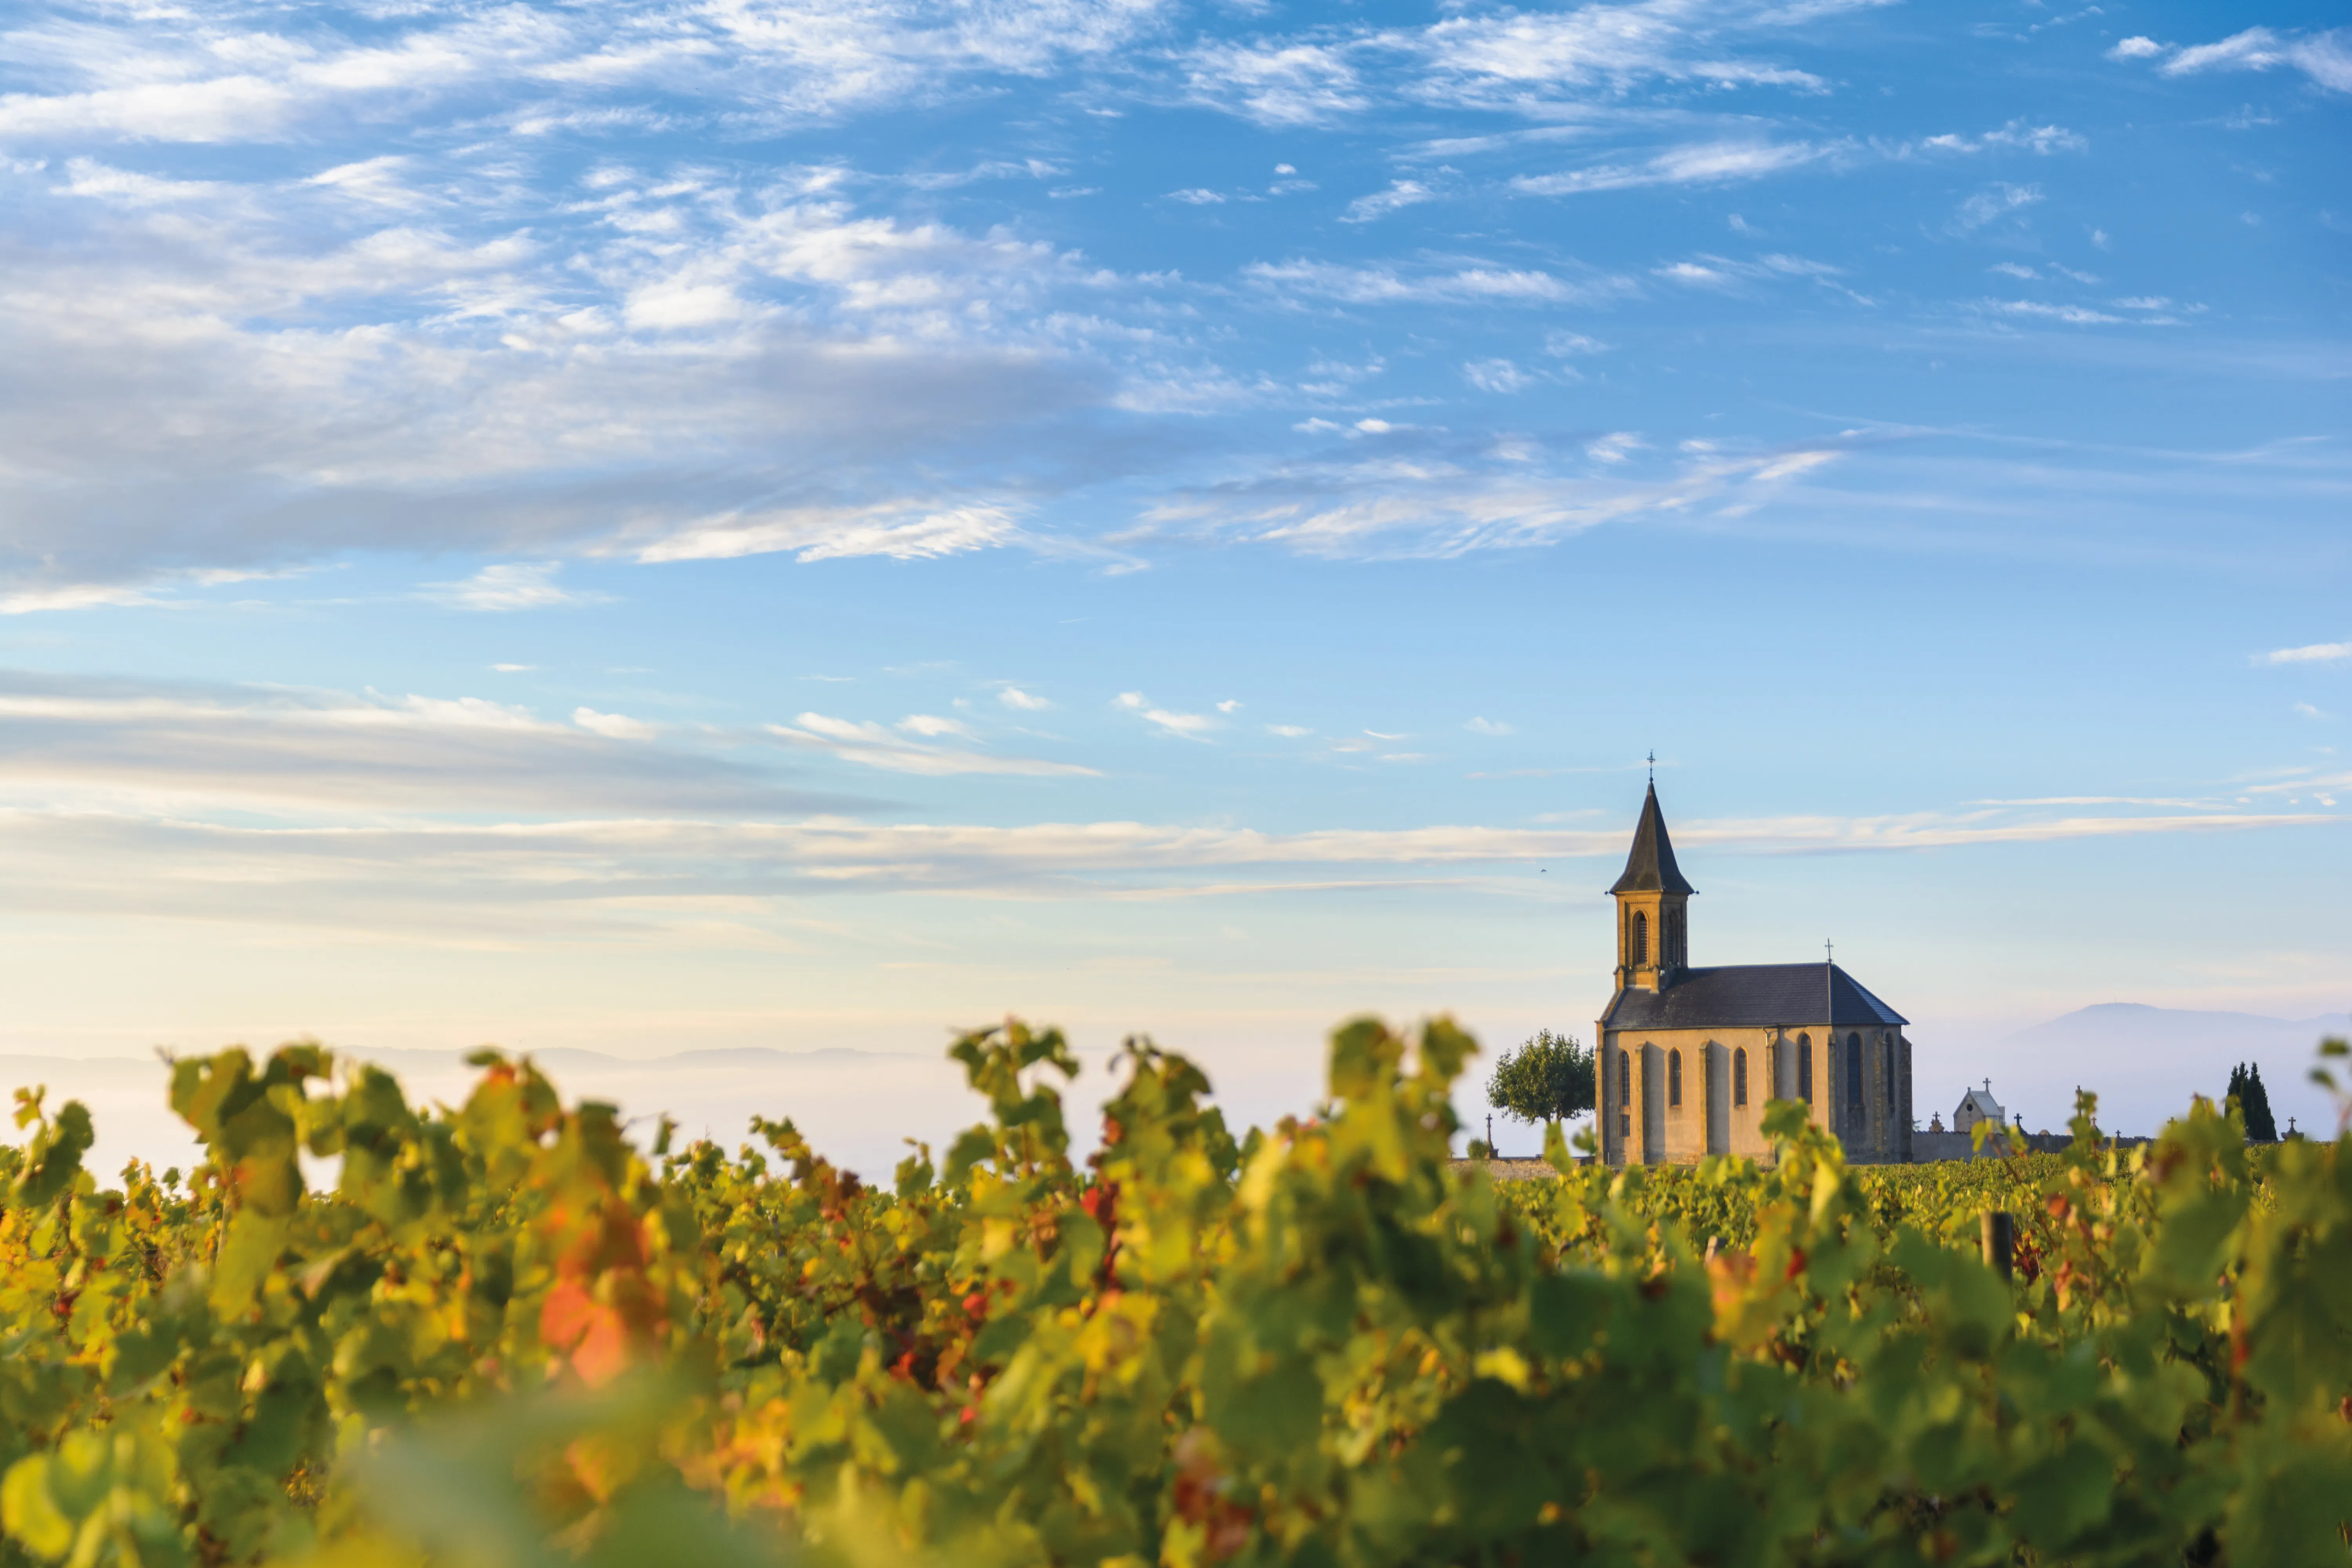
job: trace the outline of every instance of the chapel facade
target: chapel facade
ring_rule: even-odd
[[[1814,1122],[1839,1137],[1852,1163],[1907,1163],[1912,1157],[1912,1046],[1904,1034],[1906,1020],[1832,963],[1704,967],[1690,965],[1687,902],[1696,892],[1678,868],[1653,782],[1645,799],[1624,871],[1609,891],[1617,904],[1617,956],[1613,994],[1594,1031],[1601,1157],[1609,1165],[1691,1163],[1713,1152],[1769,1157],[1760,1123],[1767,1100],[1802,1100]]]

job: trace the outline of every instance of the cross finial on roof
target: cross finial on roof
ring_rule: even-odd
[[[1984,1081],[1984,1088],[1986,1092],[1990,1093],[1990,1080],[1989,1077]]]
[[[1825,939],[1825,961],[1833,963],[1833,942]]]
[[[1649,766],[1649,782],[1653,786],[1654,784],[1654,771],[1655,756],[1654,749],[1647,754],[1647,760]]]

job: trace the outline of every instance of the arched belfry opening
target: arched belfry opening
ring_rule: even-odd
[[[1680,872],[1654,784],[1648,791],[1625,868],[1610,890],[1621,908],[1618,984],[1658,992],[1672,985],[1675,973],[1686,966],[1685,936],[1686,901],[1696,891]]]

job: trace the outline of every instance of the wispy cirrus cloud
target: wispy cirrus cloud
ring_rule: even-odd
[[[299,822],[373,820],[384,812],[741,812],[848,809],[859,796],[803,788],[734,755],[612,742],[651,740],[655,726],[583,705],[567,722],[541,717],[527,707],[484,697],[220,687],[0,673],[0,805],[205,816],[257,813]]]
[[[0,860],[24,907],[383,932],[470,942],[532,910],[529,931],[686,925],[828,891],[1100,899],[1240,897],[1280,891],[1307,873],[1327,891],[1622,856],[1622,823],[1571,827],[1444,821],[1402,826],[1326,826],[1290,831],[1124,820],[876,820],[871,803],[788,787],[740,735],[715,752],[680,731],[586,707],[562,721],[491,700],[255,689],[0,675]],[[1679,841],[1726,855],[1895,853],[2080,839],[2264,831],[2335,831],[2349,826],[2342,771],[2305,770],[2211,796],[2068,795],[1884,814],[1696,818],[1675,824]],[[899,773],[991,772],[1066,776],[1084,770],[929,743],[965,736],[921,713],[887,725],[811,712],[761,732],[796,752]],[[1403,732],[1363,731],[1321,743],[1343,758],[1411,763]],[[1208,716],[1174,713],[1136,694],[1119,710],[1196,740]],[[1507,725],[1473,719],[1470,733],[1502,736]],[[1309,741],[1306,726],[1274,725],[1273,735]]]
[[[1386,189],[1356,198],[1342,216],[1342,221],[1360,224],[1372,221],[1407,207],[1435,199],[1437,194],[1420,180],[1394,179]]]
[[[593,590],[567,589],[553,580],[562,568],[560,562],[492,563],[465,580],[425,584],[424,596],[453,608],[482,612],[504,612],[608,603],[610,595]]]
[[[1759,178],[1850,155],[1852,149],[1848,143],[1750,140],[1697,142],[1671,147],[1642,160],[1599,163],[1557,174],[1518,176],[1511,181],[1513,189],[1532,195],[1563,195],[1656,185],[1718,184]]]
[[[1349,44],[1299,39],[1296,40],[1205,43],[1187,51],[1182,63],[1187,89],[1192,100],[1271,127],[1316,126],[1367,108],[1371,100],[1351,59]]]
[[[2126,37],[2109,51],[2110,58],[2124,60],[2162,60],[2158,71],[2168,77],[2180,77],[2221,70],[2265,71],[2284,66],[2300,71],[2319,86],[2339,92],[2352,92],[2352,29],[2339,28],[2314,33],[2278,30],[2258,25],[2211,44],[2179,47],[2144,36]]]
[[[1550,304],[1596,300],[1631,292],[1635,287],[1629,279],[1602,276],[1568,279],[1548,271],[1480,264],[1448,266],[1442,262],[1416,267],[1387,263],[1356,264],[1297,259],[1278,263],[1254,262],[1243,268],[1243,276],[1255,286],[1291,298],[1319,298],[1359,306],[1440,303]]]
[[[1953,233],[1969,234],[2043,200],[2043,190],[2037,184],[2019,185],[2003,182],[1973,194],[1959,204],[1948,226]]]
[[[572,819],[542,823],[399,823],[322,830],[225,825],[116,813],[70,814],[0,811],[0,858],[15,874],[40,874],[73,858],[111,867],[140,859],[147,871],[138,889],[108,878],[47,880],[81,911],[136,901],[142,917],[397,930],[439,901],[459,897],[477,914],[524,910],[572,931],[594,921],[638,927],[704,920],[711,900],[730,900],[736,913],[814,896],[905,894],[1090,900],[1265,897],[1304,885],[1324,893],[1524,873],[1527,866],[1622,857],[1623,830],[1446,825],[1386,829],[1329,828],[1289,833],[1129,821],[1045,822],[1005,826],[943,821],[890,824],[824,817],[753,821]],[[2251,811],[2168,816],[1979,810],[1882,816],[1800,816],[1694,822],[1676,837],[1722,855],[1903,854],[2091,839],[2277,831],[2341,832],[2348,821],[2340,810]],[[225,904],[223,886],[268,881],[273,898]]]
[[[1363,442],[1387,450],[1273,463],[1256,473],[1163,500],[1144,514],[1146,528],[1268,544],[1309,555],[1343,559],[1445,558],[1486,550],[1534,548],[1612,522],[1695,514],[1702,508],[1742,513],[1757,508],[1807,474],[1835,461],[1843,453],[1835,445],[1731,455],[1708,447],[1685,453],[1662,470],[1635,472],[1630,458],[1646,444],[1631,431],[1596,435],[1568,450],[1517,444],[1504,458],[1442,435],[1395,430]]]
[[[768,733],[793,745],[817,750],[866,767],[926,776],[987,774],[1037,777],[1098,777],[1097,770],[1080,764],[927,744],[876,722],[850,721],[814,712],[802,712],[791,725],[771,723],[765,727]],[[901,723],[913,735],[932,736],[951,733],[968,739],[971,732],[961,725],[918,715]]]
[[[926,559],[1002,546],[1019,539],[1020,530],[1012,508],[988,503],[943,506],[896,501],[856,507],[808,507],[727,513],[689,522],[634,551],[635,560],[646,563],[728,559],[762,553],[791,552],[803,563],[867,555],[903,560]]]
[[[659,87],[715,98],[770,123],[823,119],[878,102],[936,95],[981,74],[1032,75],[1122,47],[1163,17],[1156,0],[1018,0],[981,12],[941,13],[904,0],[866,0],[842,5],[751,2],[693,13],[634,4],[594,15],[530,4],[496,9],[414,8],[386,27],[340,26],[331,11],[265,27],[226,6],[200,5],[138,18],[134,28],[38,18],[12,36],[16,56],[51,68],[47,88],[0,94],[0,133],[18,138],[88,134],[196,142],[279,141],[345,117],[426,110],[467,97],[571,98],[572,120],[605,108],[604,96]]]

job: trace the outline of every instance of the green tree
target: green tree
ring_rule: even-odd
[[[1555,1121],[1595,1105],[1595,1066],[1593,1053],[1573,1038],[1544,1029],[1499,1058],[1487,1083],[1488,1105],[1520,1121],[1531,1123]]]
[[[2241,1064],[2232,1069],[2227,1098],[2237,1102],[2243,1117],[2249,1141],[2273,1143],[2277,1141],[2276,1124],[2268,1100],[2266,1089],[2260,1079],[2259,1064]]]

